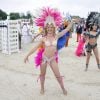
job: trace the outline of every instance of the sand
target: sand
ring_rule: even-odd
[[[67,48],[63,48],[59,53],[59,68],[62,76],[64,76],[63,80],[66,88],[68,92],[68,94],[67,96],[63,95],[62,91],[58,83],[55,78],[53,73],[49,66],[48,67],[46,76],[45,89],[45,93],[44,95],[40,95],[40,84],[39,80],[37,83],[37,79],[39,75],[39,69],[36,69],[34,64],[34,60],[35,52],[29,59],[29,63],[25,64],[24,64],[23,60],[28,51],[37,43],[36,41],[27,45],[23,45],[23,49],[18,53],[15,53],[11,55],[2,54],[0,51],[0,100],[100,100],[100,71],[97,67],[97,66],[94,54],[91,57],[88,71],[86,72],[84,71],[85,67],[85,62],[86,58],[85,56],[79,57],[75,56],[74,52],[77,45],[76,39],[76,35],[74,34],[73,33],[73,38],[70,38],[69,42],[69,46]],[[98,40],[98,44],[99,52],[100,54],[100,37]]]

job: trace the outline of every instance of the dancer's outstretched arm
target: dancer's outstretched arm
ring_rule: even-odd
[[[43,43],[43,40],[41,40],[36,46],[31,49],[24,59],[25,64],[28,60],[28,57],[34,53]]]

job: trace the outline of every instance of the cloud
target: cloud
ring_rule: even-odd
[[[63,12],[64,10],[64,12],[68,12],[73,15],[78,15],[82,17],[86,17],[89,11],[96,11],[100,12],[100,6],[99,8],[100,4],[100,0],[74,0],[76,1],[72,0],[3,0],[1,1],[0,2],[0,8],[8,13],[11,12],[25,12],[29,11],[34,12],[34,9],[40,8],[44,6],[47,6],[56,7]]]

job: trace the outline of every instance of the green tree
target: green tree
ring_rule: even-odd
[[[7,13],[0,9],[0,20],[6,20],[7,18]]]
[[[32,14],[28,11],[26,17],[27,19],[31,19],[32,18]]]
[[[14,12],[10,13],[10,19],[13,20],[20,19],[20,14],[18,13],[12,13]]]

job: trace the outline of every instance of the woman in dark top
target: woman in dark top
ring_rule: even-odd
[[[76,29],[77,35],[77,43],[81,38],[82,28],[81,24],[79,24]]]
[[[93,50],[96,60],[99,70],[100,68],[100,62],[99,59],[100,61],[99,56],[97,45],[97,41],[99,34],[100,36],[100,31],[98,31],[99,29],[97,28],[100,28],[100,27],[98,27],[99,20],[97,19],[100,19],[96,17],[95,18],[96,14],[95,12],[91,12],[87,19],[86,26],[89,31],[86,33],[86,38],[87,36],[86,43],[86,48],[87,54],[86,63],[86,67],[85,71],[87,71],[90,58],[92,50]],[[99,16],[100,18],[100,15]]]

